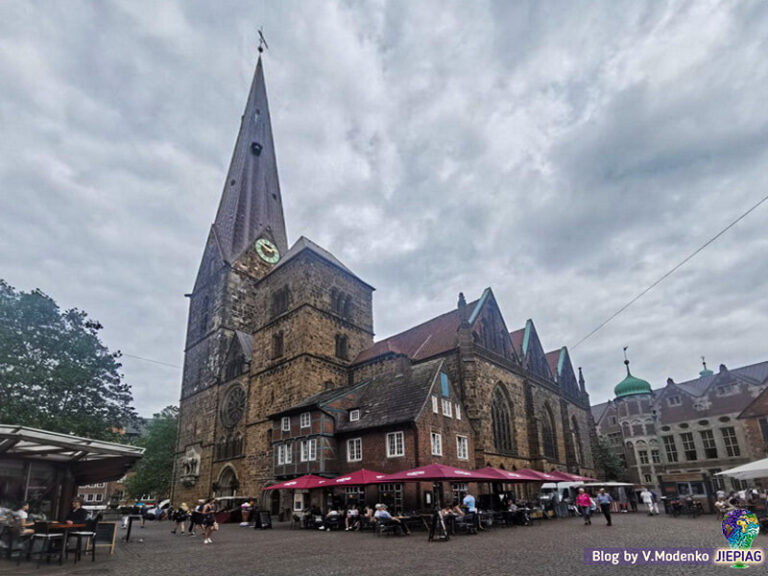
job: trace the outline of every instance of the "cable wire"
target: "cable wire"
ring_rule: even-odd
[[[575,349],[582,343],[592,336],[627,309],[642,297],[670,276],[681,267],[714,242],[726,232],[765,202],[768,201],[768,195],[767,195],[733,221],[680,262],[672,268],[619,309],[608,318],[589,333],[578,341],[571,349]]]

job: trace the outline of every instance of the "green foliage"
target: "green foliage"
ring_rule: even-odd
[[[54,300],[39,290],[20,292],[0,279],[0,422],[27,426],[99,439],[116,439],[112,429],[123,427],[135,418],[130,387],[124,382],[120,373],[119,352],[111,353],[97,337],[102,324],[89,319],[86,313],[76,309],[61,311]]]
[[[174,406],[168,406],[159,414],[155,414],[149,425],[147,432],[137,441],[138,445],[145,448],[144,456],[135,467],[135,474],[129,477],[124,484],[127,494],[132,498],[137,499],[144,495],[151,495],[158,500],[168,497],[171,490],[179,410]]]
[[[593,446],[593,456],[596,470],[603,475],[605,480],[618,480],[623,479],[626,474],[626,469],[622,461],[611,449],[608,443],[603,439],[598,438]]]

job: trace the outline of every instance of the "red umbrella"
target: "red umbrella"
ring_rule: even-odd
[[[432,464],[408,470],[385,476],[376,482],[382,483],[412,481],[498,481],[498,477],[490,474],[478,471],[471,471],[439,464]]]
[[[563,472],[561,473],[572,478],[572,481],[579,482],[579,481],[584,482],[594,482],[598,481],[597,479],[572,473]]]
[[[266,487],[262,490],[296,489],[309,489],[318,487],[318,482],[328,480],[322,477],[310,474],[303,476]]]
[[[542,480],[539,474],[532,474],[531,471],[511,471],[490,467],[486,467],[475,471],[477,472],[486,473],[495,476],[497,480],[500,480],[510,482],[541,482]]]
[[[331,479],[323,479],[317,482],[317,487],[346,485],[355,486],[367,485],[380,482],[386,475],[382,473],[365,469],[361,469],[350,474]]]
[[[525,468],[515,471],[518,473],[523,473],[532,475],[538,479],[543,482],[557,482],[562,480],[551,474]]]

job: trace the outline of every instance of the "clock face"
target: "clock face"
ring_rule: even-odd
[[[277,247],[269,240],[265,238],[260,238],[255,242],[255,247],[258,254],[263,260],[271,264],[277,263],[280,257]]]

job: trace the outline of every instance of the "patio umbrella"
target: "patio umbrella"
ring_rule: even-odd
[[[542,480],[539,475],[535,475],[529,472],[522,471],[511,471],[490,467],[486,467],[475,471],[477,472],[486,473],[495,476],[497,481],[514,482],[541,482]]]
[[[471,471],[439,464],[428,465],[384,476],[376,482],[383,483],[417,481],[462,481],[466,482],[487,481],[498,481],[498,477],[490,474],[479,471]]]
[[[262,490],[298,489],[300,490],[316,488],[322,485],[317,482],[328,480],[322,477],[310,474],[286,481],[266,487]]]
[[[365,469],[361,469],[350,474],[331,479],[322,479],[317,482],[317,487],[328,487],[344,485],[355,486],[360,486],[378,483],[386,476],[382,473]]]
[[[530,469],[525,468],[515,471],[518,473],[523,473],[532,475],[538,477],[540,481],[545,482],[555,482],[564,481],[549,473],[546,473]]]
[[[561,471],[556,470],[549,473],[551,475],[557,478],[556,482],[578,482],[597,481],[597,479]]]
[[[718,473],[715,475],[725,475],[734,477],[738,479],[743,480],[768,477],[768,458],[752,462],[727,470]]]

